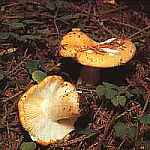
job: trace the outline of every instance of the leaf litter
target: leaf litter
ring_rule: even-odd
[[[95,1],[75,1],[77,2],[61,0],[52,2],[45,0],[43,1],[2,1],[0,5],[1,9],[0,14],[1,14],[0,23],[1,30],[0,35],[0,107],[0,148],[5,150],[10,149],[16,150],[23,147],[33,149],[83,149],[87,150],[94,149],[107,149],[111,150],[116,149],[148,149],[148,137],[146,133],[149,131],[149,121],[150,123],[149,108],[150,88],[149,84],[150,80],[150,57],[149,52],[150,48],[149,44],[150,40],[150,19],[147,14],[141,10],[135,10],[127,5],[121,4],[111,4]],[[121,69],[116,69],[117,74],[114,74],[120,78],[116,81],[109,77],[108,78],[102,77],[103,81],[97,87],[81,85],[77,85],[77,90],[79,91],[81,104],[81,112],[83,116],[76,124],[77,130],[70,134],[69,138],[59,143],[43,147],[32,142],[29,136],[22,128],[18,118],[18,112],[17,103],[21,94],[34,84],[42,78],[47,75],[59,74],[75,83],[77,82],[66,69],[61,59],[58,55],[59,44],[62,36],[74,27],[79,27],[92,38],[98,41],[103,41],[109,38],[116,37],[130,37],[137,46],[137,52],[135,58],[130,62],[126,73]],[[104,74],[113,71],[108,69]],[[31,74],[36,71],[36,76]],[[42,77],[37,76],[39,72]]]

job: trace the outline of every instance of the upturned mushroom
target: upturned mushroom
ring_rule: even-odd
[[[76,120],[80,115],[79,106],[79,97],[74,85],[66,81],[64,81],[62,77],[58,76],[48,76],[42,81],[38,84],[33,86],[26,92],[23,95],[18,102],[19,116],[21,123],[25,130],[28,131],[30,136],[31,136],[32,140],[43,145],[47,145],[50,144],[55,143],[59,140],[61,140],[73,130],[74,130],[74,124]]]
[[[75,59],[84,66],[84,68],[81,72],[82,76],[79,77],[86,81],[84,82],[89,83],[97,83],[99,76],[98,71],[100,70],[97,68],[108,68],[122,65],[126,63],[130,60],[131,60],[134,55],[136,50],[135,46],[130,39],[126,38],[112,38],[100,43],[93,40],[84,33],[79,30],[81,29],[76,28],[71,30],[73,31],[66,34],[63,38],[61,42],[60,55],[64,57],[71,57]]]

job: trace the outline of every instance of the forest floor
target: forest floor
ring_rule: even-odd
[[[112,4],[95,1],[66,1],[64,0],[51,2],[46,0],[40,1],[12,1],[1,1],[0,4],[0,89],[0,149],[4,150],[31,149],[61,149],[70,150],[74,149],[93,150],[105,149],[110,150],[146,150],[150,149],[150,126],[150,108],[149,106],[150,96],[150,14],[144,13],[142,4],[136,9],[124,4]],[[34,84],[36,84],[32,77],[32,70],[39,70],[49,75],[57,74],[62,76],[75,84],[80,92],[81,111],[83,115],[77,123],[79,129],[71,134],[68,140],[62,141],[56,144],[50,145],[45,147],[38,144],[33,143],[29,136],[21,126],[18,115],[18,102],[21,95],[30,87]],[[76,70],[69,70],[72,63],[68,62],[59,57],[58,52],[61,40],[64,35],[69,32],[73,28],[79,28],[93,39],[99,42],[114,37],[126,37],[131,39],[136,45],[136,53],[133,59],[126,65],[120,67],[107,69],[102,69],[102,74],[103,81],[99,87],[81,85],[77,85],[77,80],[81,66],[77,67]],[[118,92],[116,96],[124,98],[117,101],[117,105],[115,100],[107,95],[113,94],[114,90]],[[106,93],[101,93],[100,88],[106,88],[110,90]],[[74,76],[74,71],[77,71]],[[120,96],[120,90],[122,91]],[[110,73],[112,73],[110,78]]]

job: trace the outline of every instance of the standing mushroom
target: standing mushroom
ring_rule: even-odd
[[[63,80],[62,77],[58,76],[48,76],[42,81],[38,84],[31,87],[20,99],[18,103],[19,115],[20,120],[22,125],[29,133],[33,141],[37,141],[36,142],[41,144],[46,145],[57,142],[59,140],[63,139],[67,134],[73,130],[74,130],[74,124],[77,118],[80,114],[79,109],[79,97],[74,85],[70,83]]]
[[[82,69],[80,79],[84,81],[81,82],[84,82],[88,84],[93,84],[91,85],[97,84],[97,83],[99,79],[99,68],[108,68],[112,67],[119,66],[128,62],[134,55],[136,50],[135,46],[131,41],[130,39],[126,38],[112,38],[100,43],[93,40],[84,33],[79,30],[81,29],[76,28],[64,36],[61,42],[60,55],[64,57],[70,57],[74,58],[80,63],[85,66]]]

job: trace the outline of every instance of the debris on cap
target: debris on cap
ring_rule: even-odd
[[[85,51],[81,51],[77,53],[76,58],[78,61],[80,63],[84,65],[95,67],[105,68],[109,67],[113,67],[121,65],[127,63],[134,55],[136,50],[135,46],[131,41],[130,39],[124,38],[118,38],[120,39],[115,39],[112,41],[111,42],[102,44],[100,42],[96,49],[87,50]]]

